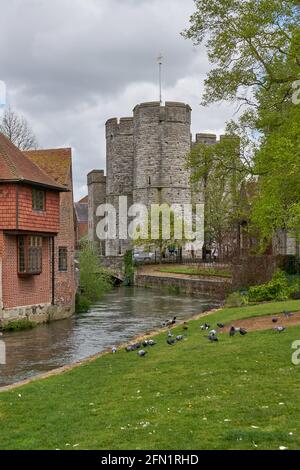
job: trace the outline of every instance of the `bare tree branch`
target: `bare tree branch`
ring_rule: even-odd
[[[5,110],[3,117],[0,122],[0,132],[4,134],[8,138],[21,150],[25,150],[36,149],[38,146],[36,138],[29,124],[24,116],[20,115],[10,108]]]

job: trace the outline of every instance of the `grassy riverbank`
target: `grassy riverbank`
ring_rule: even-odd
[[[0,449],[223,449],[277,449],[282,446],[292,449],[300,449],[300,400],[299,389],[300,367],[291,364],[292,342],[300,339],[300,327],[291,327],[281,334],[274,332],[270,320],[270,330],[253,332],[243,337],[239,335],[231,338],[226,334],[221,334],[219,343],[210,344],[199,328],[204,319],[190,321],[186,340],[169,347],[165,341],[165,332],[156,337],[157,344],[144,359],[133,353],[119,352],[115,355],[105,355],[95,361],[59,376],[52,377],[0,394]],[[218,320],[230,323],[238,319],[279,313],[285,310],[300,311],[300,300],[232,309],[226,309],[212,314],[204,320],[214,325]],[[182,327],[178,326],[174,331],[182,334]]]

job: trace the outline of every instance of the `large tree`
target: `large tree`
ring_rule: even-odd
[[[4,111],[4,115],[0,121],[0,132],[5,135],[21,150],[25,150],[36,149],[38,145],[36,138],[30,126],[25,117],[19,114],[10,108],[9,108]]]
[[[228,128],[241,136],[247,143],[243,157],[250,173],[257,175],[260,192],[253,209],[253,221],[259,229],[262,236],[262,246],[268,242],[277,229],[284,228],[297,232],[300,224],[300,187],[299,183],[300,163],[300,106],[293,97],[300,78],[300,16],[299,1],[259,0],[196,0],[196,13],[191,18],[191,26],[184,34],[198,45],[205,41],[212,66],[205,83],[204,105],[224,100],[239,101],[244,112],[237,122],[228,124]]]
[[[248,167],[243,161],[240,156],[241,141],[233,135],[227,138],[222,138],[221,141],[213,145],[209,145],[202,143],[194,145],[188,157],[188,165],[192,170],[192,182],[196,182],[201,181],[205,199],[205,211],[204,242],[205,248],[217,245],[220,256],[236,253],[236,242],[238,241],[240,224],[245,218],[245,200],[241,197],[243,184],[249,173]]]

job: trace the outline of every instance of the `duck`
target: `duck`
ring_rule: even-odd
[[[177,318],[175,315],[173,318],[166,321],[166,326],[168,326],[175,325],[177,320]]]

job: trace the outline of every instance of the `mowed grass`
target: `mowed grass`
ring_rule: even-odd
[[[194,276],[221,277],[229,278],[232,276],[230,272],[231,271],[226,270],[210,268],[204,268],[188,267],[178,266],[180,267],[175,267],[161,268],[159,271],[163,273],[181,274]]]
[[[171,346],[166,344],[164,332],[156,336],[157,345],[150,349],[146,358],[140,358],[135,352],[127,353],[123,350],[114,355],[108,354],[91,363],[82,366],[62,375],[35,382],[21,388],[0,394],[0,449],[109,449],[113,450],[136,449],[176,449],[180,450],[199,449],[277,449],[282,446],[292,449],[300,449],[300,367],[291,364],[292,342],[300,339],[300,327],[288,328],[286,332],[279,334],[272,330],[250,333],[244,337],[238,336],[231,338],[226,334],[220,335],[219,343],[210,344],[198,326],[204,322],[202,318],[190,321],[186,340]],[[208,317],[212,325],[217,321],[230,322],[235,319],[290,310],[295,311],[300,309],[300,300],[235,309],[225,309]],[[182,326],[177,326],[174,333],[182,333]]]

